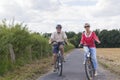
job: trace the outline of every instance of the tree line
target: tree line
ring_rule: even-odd
[[[120,48],[120,29],[106,30],[107,29],[101,30],[98,29],[94,31],[99,38],[101,42],[101,44],[96,44],[98,48]],[[81,39],[82,32],[76,33],[72,31],[68,32],[66,32],[69,42],[73,44],[77,49],[78,47],[78,45]],[[51,33],[45,33],[44,36],[46,37],[50,37]]]

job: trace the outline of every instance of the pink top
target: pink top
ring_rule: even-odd
[[[83,31],[82,36],[80,43],[84,45],[86,45],[90,47],[97,47],[95,45],[95,41],[99,41],[98,37],[96,36],[95,32],[91,32],[89,36],[86,35],[86,32],[84,32]]]

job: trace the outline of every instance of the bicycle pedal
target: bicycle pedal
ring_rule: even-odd
[[[59,63],[59,66],[61,66],[61,63]]]
[[[56,72],[56,69],[54,69],[53,72]]]
[[[94,79],[90,77],[90,80],[92,80]]]

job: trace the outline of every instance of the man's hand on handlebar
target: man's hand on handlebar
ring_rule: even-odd
[[[70,45],[69,44],[66,40],[65,43],[66,45]]]
[[[52,44],[56,44],[57,42],[52,40],[51,38],[49,41],[50,46]]]
[[[58,42],[56,41],[49,41],[49,44],[54,45],[54,44],[58,44]],[[65,41],[64,42],[65,45],[69,45],[69,43]]]

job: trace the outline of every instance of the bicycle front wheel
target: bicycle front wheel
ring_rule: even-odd
[[[87,59],[85,63],[85,69],[86,75],[88,80],[92,80],[94,77],[94,71],[93,64],[91,60],[92,59]]]
[[[58,75],[61,76],[62,76],[63,66],[63,64],[62,57],[59,57],[58,60]]]

